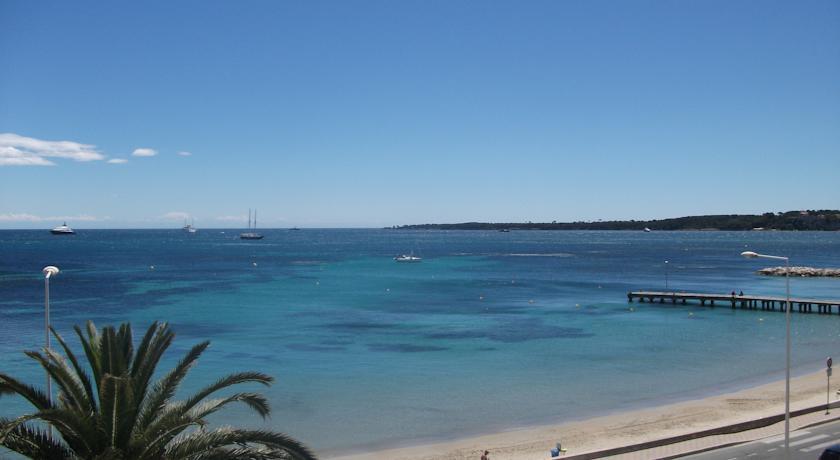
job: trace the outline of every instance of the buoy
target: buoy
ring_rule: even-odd
[[[251,264],[256,267],[258,265],[256,264],[258,263],[254,262]]]
[[[484,300],[484,296],[482,295],[483,296],[479,296],[479,300]]]
[[[150,270],[154,270],[155,268],[155,266],[154,265],[150,265],[149,268]]]

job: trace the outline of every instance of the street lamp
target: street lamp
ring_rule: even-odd
[[[59,273],[59,268],[54,266],[48,266],[41,269],[45,276],[45,337],[46,349],[50,350],[50,316],[49,293],[49,283],[50,277]],[[46,384],[48,400],[51,402],[51,381],[49,372],[47,372]]]
[[[748,258],[764,258],[778,260],[784,260],[786,265],[785,275],[786,279],[786,352],[786,366],[785,389],[785,449],[789,454],[790,422],[790,379],[791,357],[791,347],[790,318],[791,310],[789,277],[790,271],[788,257],[759,254],[751,251],[746,251],[741,253],[742,256]]]

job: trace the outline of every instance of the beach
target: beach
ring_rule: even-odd
[[[784,410],[784,379],[739,391],[647,409],[625,412],[593,418],[584,421],[525,428],[446,442],[383,450],[344,456],[326,456],[334,460],[439,460],[478,459],[484,449],[490,450],[492,459],[531,460],[544,460],[549,458],[548,452],[560,440],[567,456],[641,443],[715,428],[781,414]],[[826,378],[824,370],[791,379],[791,410],[817,406],[826,402]],[[830,397],[832,402],[837,400],[836,392],[837,386],[833,384]]]

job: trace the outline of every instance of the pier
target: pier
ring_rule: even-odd
[[[647,302],[656,303],[686,304],[687,302],[698,303],[702,306],[714,307],[719,306],[728,306],[734,309],[738,308],[753,310],[785,311],[786,297],[721,294],[651,291],[632,291],[627,294],[628,302],[633,302],[635,298],[641,303]],[[797,311],[803,313],[831,314],[835,306],[840,315],[840,300],[790,298],[791,312]]]

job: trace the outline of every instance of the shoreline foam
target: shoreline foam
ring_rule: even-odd
[[[340,460],[450,460],[479,458],[483,449],[491,450],[491,459],[545,460],[551,447],[560,440],[569,455],[602,450],[710,429],[782,413],[784,409],[784,379],[742,390],[709,397],[597,417],[581,421],[524,428],[442,442],[379,450],[343,456],[324,454],[325,458]],[[791,410],[826,404],[826,379],[824,370],[791,379]],[[830,395],[832,403],[838,399],[833,390]]]

